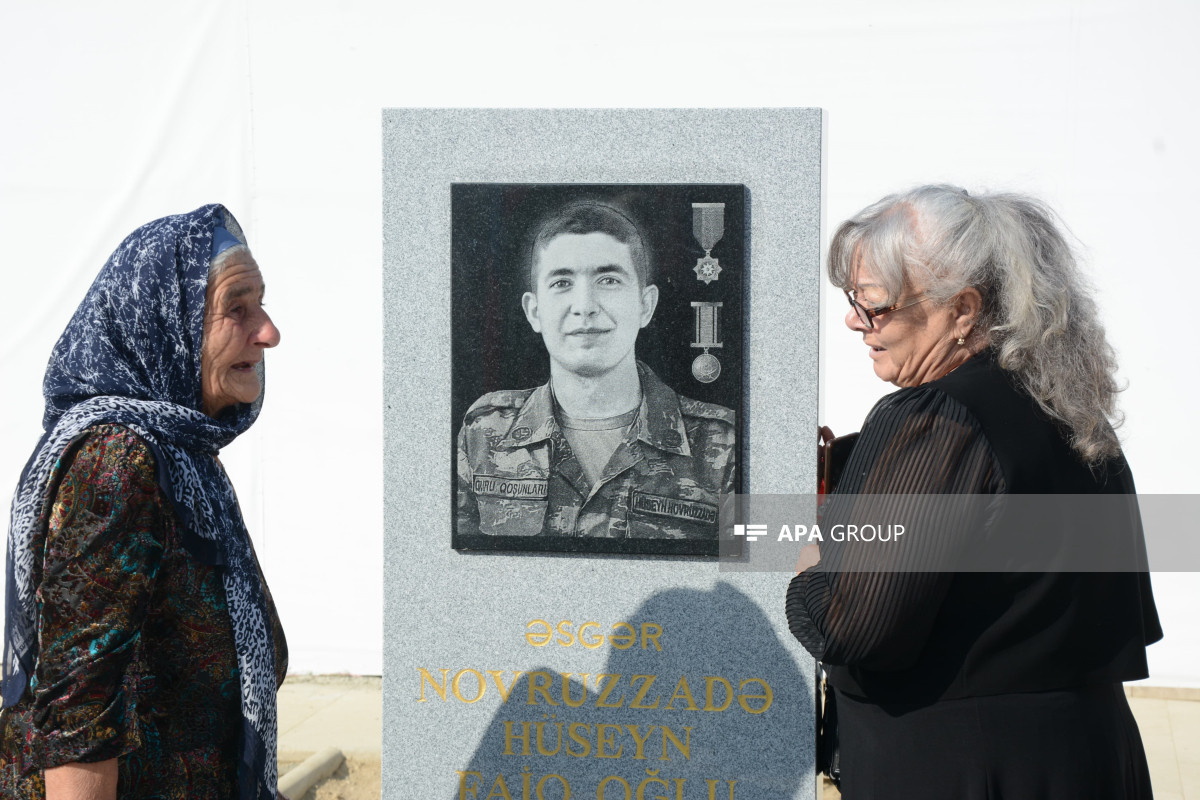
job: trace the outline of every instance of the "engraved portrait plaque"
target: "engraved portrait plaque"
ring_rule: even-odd
[[[452,421],[455,452],[453,547],[463,549],[716,555],[720,496],[737,492],[744,411],[742,348],[745,337],[743,295],[748,279],[744,186],[697,184],[456,184],[451,187],[452,251]],[[724,261],[722,281],[696,281],[693,264],[714,252]],[[722,225],[708,221],[702,245],[693,235],[698,203],[710,218],[715,207]],[[570,415],[562,406],[573,394],[583,411]]]

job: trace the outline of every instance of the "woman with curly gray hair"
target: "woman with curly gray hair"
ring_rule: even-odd
[[[845,798],[1149,798],[1151,792],[1145,754],[1120,683],[1148,676],[1145,647],[1162,636],[1149,584],[1132,478],[1116,436],[1116,362],[1069,246],[1048,207],[1016,194],[971,195],[957,187],[927,186],[884,198],[841,225],[830,247],[829,276],[850,300],[845,324],[862,337],[877,376],[902,388],[882,399],[869,414],[820,521],[827,529],[870,508],[874,523],[892,512],[930,523],[910,531],[911,549],[899,551],[831,541],[805,548],[786,598],[791,632],[825,667],[839,714],[841,789]],[[1023,548],[1043,546],[1050,535],[1055,542],[1113,542],[1134,557],[1106,572],[1091,571],[1067,549],[1065,559],[1039,561]],[[1130,513],[1097,515],[1111,500]]]

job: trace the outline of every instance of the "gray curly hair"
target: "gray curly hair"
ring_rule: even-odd
[[[855,264],[866,263],[888,293],[887,305],[897,302],[905,285],[920,284],[933,302],[946,303],[963,290],[973,286],[983,297],[981,316],[973,333],[994,348],[1000,367],[1011,372],[1045,412],[1064,426],[1071,446],[1087,464],[1097,465],[1121,452],[1115,429],[1123,420],[1116,407],[1116,355],[1105,336],[1092,295],[1054,213],[1040,201],[1019,194],[1001,193],[972,196],[958,187],[933,184],[883,198],[839,226],[830,246],[828,270],[831,281],[844,290],[851,289]]]
[[[208,279],[210,283],[214,280],[226,270],[235,257],[247,256],[253,261],[253,256],[247,245],[242,244],[238,244],[227,248],[210,260],[209,266]]]

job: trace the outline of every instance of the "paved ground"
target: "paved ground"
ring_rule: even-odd
[[[334,747],[342,751],[348,760],[341,768],[303,797],[293,797],[292,800],[378,800],[380,792],[381,716],[381,679],[377,677],[325,676],[302,676],[290,675],[278,694],[279,724],[279,764],[281,776],[309,756],[328,747]]]
[[[1156,800],[1200,800],[1200,700],[1135,696],[1130,701],[1147,753]],[[1141,686],[1135,692],[1144,691]],[[1195,697],[1194,689],[1190,694]]]
[[[279,745],[281,774],[313,753],[328,747],[338,747],[347,757],[349,763],[305,797],[309,800],[373,800],[378,797],[381,744],[381,678],[373,677],[317,676],[289,676],[279,694]],[[1146,748],[1156,800],[1200,800],[1200,693],[1196,690],[1167,690],[1150,687],[1133,687],[1130,702]],[[829,786],[824,797],[836,798],[838,793]]]

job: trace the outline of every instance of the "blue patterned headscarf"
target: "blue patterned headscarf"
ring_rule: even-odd
[[[105,264],[53,350],[44,380],[45,432],[23,472],[12,506],[6,577],[6,609],[2,693],[5,708],[20,701],[36,662],[38,640],[32,545],[55,463],[71,442],[95,424],[119,423],[133,430],[152,448],[158,464],[159,482],[180,518],[184,547],[201,562],[220,566],[240,668],[243,729],[239,781],[242,800],[275,800],[276,768],[275,654],[263,586],[232,485],[215,455],[255,421],[261,401],[231,406],[214,419],[201,412],[201,340],[210,260],[223,248],[246,241],[234,217],[220,205],[208,205],[190,213],[166,217],[144,225],[126,238]]]

